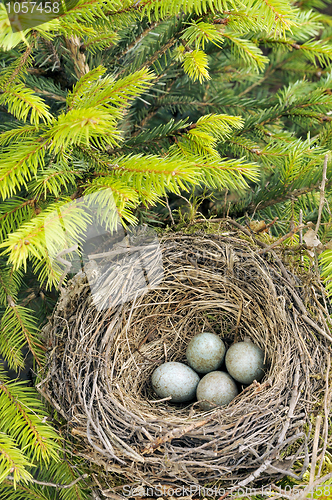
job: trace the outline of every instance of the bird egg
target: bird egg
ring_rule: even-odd
[[[228,404],[237,396],[238,392],[237,386],[231,376],[224,372],[220,371],[214,371],[207,374],[202,378],[197,387],[196,396],[200,406],[204,410],[208,410],[215,407],[215,405],[219,406],[223,406]],[[208,400],[206,401],[200,401],[202,400]]]
[[[153,389],[161,398],[172,397],[171,402],[184,402],[189,401],[194,398],[197,386],[200,380],[198,375],[191,367],[179,362],[166,362],[155,369],[152,375],[151,381]]]
[[[197,372],[203,374],[217,370],[222,364],[226,350],[224,343],[215,333],[203,332],[194,336],[188,344],[186,352],[186,357],[189,365]]]
[[[233,344],[228,350],[225,357],[225,362],[227,370],[232,377],[237,381],[243,384],[250,384],[255,380],[260,381],[264,374],[264,353],[260,348],[251,342],[244,341]]]

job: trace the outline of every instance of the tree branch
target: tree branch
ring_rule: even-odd
[[[33,478],[29,479],[31,480],[29,481],[39,485],[51,487],[54,487],[58,489],[66,489],[70,488],[80,481],[80,480],[85,479],[90,475],[86,474],[82,474],[84,475],[80,476],[74,480],[70,483],[65,485],[55,483],[51,483],[37,480]],[[7,476],[6,479],[13,481],[14,481],[14,477],[12,476]]]
[[[278,246],[284,241],[288,238],[292,236],[297,232],[311,225],[311,223],[307,223],[309,224],[303,225],[303,224],[293,228],[293,229],[273,243],[269,246],[265,247],[264,249],[260,250],[256,253],[261,254],[262,254],[267,252]]]
[[[302,195],[309,193],[320,187],[320,182],[315,184],[301,188],[295,190],[282,196],[268,200],[264,202],[259,204],[259,210],[261,210],[268,207],[285,201],[293,198],[297,198]],[[252,214],[257,208],[258,204],[254,203],[248,204],[247,211]],[[332,179],[327,182],[325,187],[330,186]]]

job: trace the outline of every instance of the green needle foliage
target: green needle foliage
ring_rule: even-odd
[[[323,1],[255,0],[81,0],[58,18],[23,32],[12,33],[4,5],[0,5],[0,354],[11,368],[18,370],[24,368],[26,347],[32,353],[36,368],[43,366],[46,349],[38,333],[55,304],[63,270],[54,261],[47,235],[51,234],[53,250],[64,248],[78,241],[90,218],[77,201],[83,197],[99,207],[99,220],[111,231],[120,219],[124,226],[142,221],[157,221],[166,198],[179,201],[186,192],[213,195],[216,213],[227,211],[236,216],[255,213],[260,218],[279,217],[280,222],[274,226],[275,233],[286,233],[291,219],[297,223],[301,209],[305,221],[317,219],[323,161],[332,144],[332,42],[332,19],[322,11],[326,5]],[[78,477],[71,465],[58,462],[56,433],[44,420],[44,410],[33,390],[17,381],[9,382],[1,371],[0,376],[0,449],[0,498],[13,499],[85,498],[84,488],[77,482],[72,487],[55,490],[53,486],[37,484],[33,479],[53,484],[69,484]],[[328,207],[326,203],[319,237],[327,241],[330,230]],[[331,276],[332,255],[326,253],[323,262],[327,279]],[[327,182],[326,199],[331,200],[331,184]],[[332,172],[332,165],[329,156],[328,178]]]
[[[0,369],[0,475],[1,481],[11,474],[14,487],[18,481],[28,482],[32,478],[29,468],[38,466],[47,467],[53,460],[58,461],[58,437],[56,431],[44,420],[47,416],[42,404],[38,398],[34,389],[26,387],[23,382],[9,381],[3,370]]]
[[[67,461],[54,461],[46,468],[40,468],[38,475],[38,482],[29,482],[21,481],[17,483],[14,490],[12,480],[4,479],[0,484],[0,498],[4,500],[87,500],[91,498],[89,491],[85,482],[85,477],[78,474],[77,465],[73,468]]]

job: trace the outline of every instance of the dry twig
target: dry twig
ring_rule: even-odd
[[[82,474],[84,475],[80,476],[68,484],[61,484],[42,481],[37,480],[33,478],[29,478],[29,482],[40,485],[49,487],[53,487],[59,489],[66,489],[70,488],[76,484],[83,479],[85,479],[89,477],[89,475],[87,474]],[[9,475],[5,478],[11,481],[14,481],[14,477]]]
[[[316,421],[314,440],[313,447],[311,466],[310,471],[309,486],[312,486],[315,476],[315,470],[317,458],[317,454],[319,442],[320,432],[321,421],[322,419],[321,415],[318,415]]]
[[[320,187],[320,200],[318,212],[318,216],[315,229],[315,234],[317,235],[319,228],[320,225],[322,212],[325,201],[325,185],[327,180],[326,176],[328,159],[328,155],[326,153],[324,160],[322,179],[322,181]]]
[[[298,226],[293,228],[293,229],[270,245],[265,247],[264,249],[258,251],[257,253],[259,254],[263,254],[277,247],[287,239],[294,235],[297,232],[304,229],[304,228],[309,227],[308,224],[304,225],[303,224]]]

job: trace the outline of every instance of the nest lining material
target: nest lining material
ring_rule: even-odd
[[[188,485],[193,484],[252,485],[263,479],[273,481],[287,473],[298,458],[303,462],[302,476],[308,466],[312,445],[312,412],[321,410],[320,403],[327,388],[325,382],[330,343],[318,284],[302,287],[300,279],[288,271],[289,280],[285,279],[275,259],[255,253],[255,245],[238,237],[198,233],[193,235],[178,234],[161,238],[164,278],[158,286],[126,303],[98,311],[92,301],[89,286],[83,272],[74,277],[63,291],[54,315],[45,330],[52,348],[49,354],[48,375],[39,385],[40,391],[68,421],[72,434],[83,436],[87,447],[86,457],[114,472],[122,472],[127,483]],[[265,351],[268,365],[264,378],[246,388],[227,406],[203,412],[195,403],[177,405],[158,400],[151,387],[150,378],[155,368],[164,361],[185,361],[185,351],[190,338],[203,330],[218,333],[228,347],[235,341],[248,337]],[[101,273],[110,268],[110,262],[119,261],[119,254],[104,260]],[[122,268],[133,264],[132,257],[122,255]],[[119,272],[119,285],[124,278]]]

